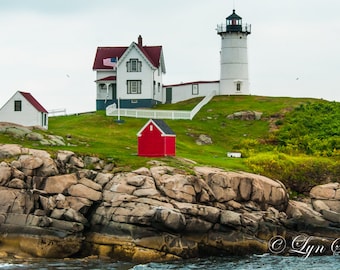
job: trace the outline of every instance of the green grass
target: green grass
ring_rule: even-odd
[[[166,120],[167,124],[175,131],[177,140],[176,157],[158,158],[160,160],[175,166],[184,166],[183,159],[190,159],[201,165],[206,165],[219,167],[232,170],[252,171],[251,167],[246,162],[247,158],[237,159],[227,157],[226,152],[231,151],[241,151],[244,157],[249,157],[262,152],[272,151],[273,146],[262,142],[267,140],[271,136],[269,132],[269,119],[303,104],[323,101],[314,99],[279,97],[247,96],[216,96],[197,114],[193,120]],[[114,161],[119,168],[132,169],[145,166],[152,159],[137,156],[137,133],[149,119],[121,118],[126,121],[121,124],[115,122],[116,118],[105,116],[105,111],[92,113],[49,118],[49,130],[44,133],[60,135],[67,139],[69,146],[47,147],[38,146],[33,142],[14,139],[0,133],[0,140],[4,143],[18,143],[28,147],[38,147],[52,152],[61,149],[69,150],[82,155],[92,155],[109,160]],[[228,120],[227,115],[242,110],[252,110],[262,112],[262,119],[257,121]],[[157,109],[191,110],[202,98],[198,98],[175,104],[158,105]],[[206,134],[212,138],[213,144],[201,146],[196,144],[196,140],[200,134]]]

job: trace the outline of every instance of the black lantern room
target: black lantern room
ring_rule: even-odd
[[[233,10],[233,13],[229,16],[226,19],[226,28],[227,32],[242,32],[242,18],[235,13],[235,10]]]

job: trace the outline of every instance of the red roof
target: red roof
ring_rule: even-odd
[[[167,85],[163,85],[163,87],[169,87],[182,86],[186,85],[199,84],[204,84],[215,83],[219,83],[219,80],[215,80],[217,81],[200,81],[188,82],[176,84]]]
[[[139,48],[153,65],[154,66],[158,68],[160,64],[160,60],[162,48],[162,46],[143,46],[143,47],[138,45]]]
[[[106,66],[103,65],[103,59],[108,58],[116,58],[117,56],[118,60],[125,52],[128,48],[129,47],[98,47],[97,50],[93,66],[93,70],[102,69],[112,69],[112,67]],[[158,68],[160,64],[160,60],[161,56],[162,46],[142,46],[138,45],[135,43],[142,52],[151,63],[151,64],[157,68]]]
[[[96,80],[96,82],[101,81],[116,81],[116,76],[110,76]]]
[[[48,113],[48,111],[33,97],[30,93],[19,91],[20,94],[25,97],[28,102],[40,112]]]

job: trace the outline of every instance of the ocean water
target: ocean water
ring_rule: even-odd
[[[161,269],[174,269],[178,270],[205,269],[223,270],[260,269],[276,270],[281,269],[286,270],[290,269],[303,270],[325,269],[340,270],[340,256],[319,256],[309,257],[305,259],[300,257],[287,257],[265,254],[260,256],[255,255],[240,257],[215,257],[200,259],[183,260],[163,263],[155,263],[137,264],[126,262],[116,262],[101,260],[79,260],[75,259],[65,260],[36,260],[22,261],[18,260],[6,261],[0,261],[0,269],[19,269],[54,270],[68,269],[72,270],[81,269],[88,269],[97,270],[101,269],[138,270]]]

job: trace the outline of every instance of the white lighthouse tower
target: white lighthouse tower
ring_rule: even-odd
[[[247,37],[251,32],[251,25],[242,25],[242,18],[235,13],[234,9],[232,14],[226,18],[226,24],[217,25],[217,32],[221,37],[220,68],[220,95],[249,95],[248,63],[247,48]]]

